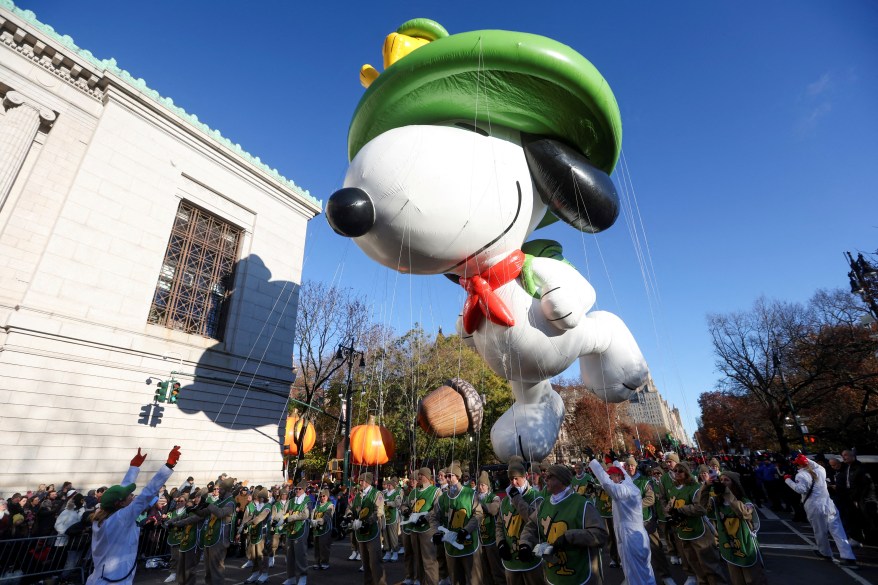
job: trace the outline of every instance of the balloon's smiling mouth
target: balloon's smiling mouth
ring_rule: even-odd
[[[508,233],[515,225],[519,217],[522,205],[522,193],[519,181],[516,181],[516,185],[518,198],[516,211],[514,216],[509,224],[500,234],[477,250],[456,264],[441,272],[444,273],[455,281],[458,279],[457,275],[451,275],[455,269],[466,263],[479,254],[493,245]]]

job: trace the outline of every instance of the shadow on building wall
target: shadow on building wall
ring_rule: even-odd
[[[216,425],[231,430],[272,429],[270,439],[280,444],[283,438],[287,399],[293,379],[292,358],[299,285],[290,281],[272,280],[270,271],[258,255],[251,255],[237,261],[234,272],[234,282],[227,294],[222,312],[214,314],[221,322],[222,340],[206,350],[192,372],[183,365],[174,369],[182,373],[173,375],[181,384],[177,404],[154,404],[147,416],[142,410],[139,424],[158,425],[169,408],[178,408],[190,416],[202,412]]]

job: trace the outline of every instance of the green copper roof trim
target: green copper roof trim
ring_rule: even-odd
[[[0,0],[0,7],[9,11],[25,20],[35,28],[51,37],[89,63],[104,72],[110,72],[144,95],[163,106],[198,130],[232,151],[315,204],[322,210],[322,201],[315,198],[310,193],[279,173],[276,168],[271,168],[257,157],[247,152],[238,144],[225,137],[217,130],[211,128],[199,120],[196,115],[187,113],[184,109],[174,104],[171,98],[163,97],[155,90],[148,87],[144,79],[134,77],[126,70],[119,68],[115,59],[98,59],[89,51],[78,47],[70,36],[57,33],[53,27],[39,21],[33,11],[21,9],[15,6],[12,0]]]

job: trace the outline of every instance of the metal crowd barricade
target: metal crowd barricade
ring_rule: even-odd
[[[90,550],[91,538],[89,532],[74,536],[58,535],[5,540],[0,540],[0,585],[19,585],[19,583],[31,583],[42,580],[50,576],[57,576],[59,580],[84,583],[87,575],[86,568],[90,561]]]
[[[93,568],[91,553],[91,532],[87,531],[81,534],[73,536],[58,535],[5,540],[0,540],[0,585],[19,585],[44,581],[50,577],[56,577],[56,582],[84,583]],[[165,528],[155,525],[142,527],[138,548],[138,560],[142,563],[148,559],[159,559],[167,562],[170,557],[170,548],[167,544],[167,532]]]

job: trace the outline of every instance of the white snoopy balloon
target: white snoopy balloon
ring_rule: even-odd
[[[351,160],[342,188],[327,203],[326,216],[336,233],[352,238],[370,258],[392,269],[415,274],[444,274],[464,286],[469,296],[457,324],[459,333],[499,375],[509,379],[516,402],[492,427],[491,438],[496,455],[504,461],[514,454],[541,461],[553,448],[565,413],[561,399],[549,382],[579,359],[584,383],[593,393],[612,402],[624,401],[646,381],[648,371],[640,349],[624,323],[612,313],[591,310],[596,298],[594,289],[560,254],[560,245],[548,240],[526,241],[536,228],[558,217],[580,230],[596,232],[612,225],[618,214],[618,198],[608,174],[618,155],[621,130],[616,102],[596,68],[572,49],[545,37],[506,31],[477,31],[449,36],[441,26],[424,18],[407,22],[384,41],[385,71],[380,74],[365,65],[360,77],[368,88],[357,109],[349,137]]]

